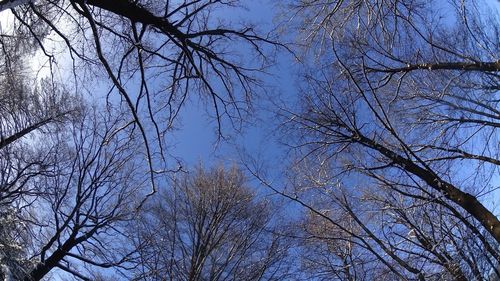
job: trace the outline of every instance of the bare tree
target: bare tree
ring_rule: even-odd
[[[272,219],[270,202],[261,200],[246,185],[243,173],[234,167],[229,170],[219,167],[208,170],[198,167],[193,173],[185,175],[173,180],[171,190],[160,193],[159,197],[151,201],[141,219],[133,230],[137,232],[135,240],[140,253],[140,265],[133,280],[232,280],[236,279],[253,280],[281,280],[287,276],[290,265],[285,263],[288,248],[284,239],[272,233],[278,227]]]
[[[0,1],[0,13],[12,15],[11,30],[1,30],[0,43],[7,62],[5,73],[12,74],[19,66],[18,54],[32,55],[34,49],[38,50],[49,71],[48,79],[50,86],[59,81],[64,81],[64,90],[60,95],[66,102],[75,96],[95,97],[95,93],[105,98],[105,110],[128,111],[128,128],[143,140],[143,148],[148,160],[150,189],[146,199],[157,191],[157,175],[179,171],[182,166],[167,147],[172,144],[166,142],[165,135],[177,125],[175,121],[186,101],[195,93],[204,101],[211,104],[220,137],[224,119],[237,128],[251,105],[252,96],[260,89],[259,76],[264,68],[270,64],[272,55],[265,55],[281,44],[273,42],[270,35],[258,35],[251,24],[236,24],[217,15],[220,9],[230,10],[239,5],[239,1],[94,1],[7,1]],[[0,141],[3,146],[49,123],[56,123],[65,117],[66,112],[50,110],[51,114],[34,119],[18,128]],[[40,167],[49,167],[42,153],[36,165],[22,160],[23,165],[29,169],[14,169],[27,175],[13,175],[16,184],[8,183],[9,196],[14,198],[22,189],[15,185],[27,177],[32,177],[40,172]],[[34,108],[26,108],[24,114],[31,117],[35,114]],[[48,96],[57,99],[59,94],[47,92]],[[25,115],[15,113],[12,117],[19,119]],[[24,85],[15,77],[16,85]],[[69,70],[66,66],[65,59],[70,62]],[[11,151],[3,151],[7,155],[13,155]],[[5,165],[11,165],[12,161],[7,160]]]
[[[35,190],[27,190],[30,181],[38,175],[48,171],[51,165],[50,160],[51,150],[41,146],[37,140],[40,136],[49,135],[57,131],[78,114],[81,101],[76,95],[68,93],[64,86],[50,79],[36,80],[27,65],[27,57],[34,48],[29,44],[29,37],[23,36],[21,31],[17,32],[6,28],[1,30],[0,44],[2,53],[0,60],[0,98],[2,102],[0,106],[0,165],[1,169],[0,188],[0,205],[6,206],[12,203],[20,196],[35,192]]]
[[[300,40],[307,51],[316,54],[315,64],[302,74],[301,104],[296,108],[284,107],[280,113],[285,123],[284,132],[300,156],[297,170],[305,180],[294,183],[300,197],[289,196],[303,204],[333,230],[340,229],[342,234],[335,233],[321,239],[326,246],[331,241],[345,240],[344,235],[364,249],[362,253],[380,265],[379,275],[370,274],[367,278],[381,278],[388,271],[395,279],[420,279],[484,280],[499,263],[500,222],[488,202],[497,186],[499,167],[498,111],[499,59],[498,15],[494,9],[484,9],[478,2],[460,1],[306,1],[293,1],[291,7],[295,16],[290,25],[298,18],[301,29]],[[336,277],[343,280],[365,261],[348,263],[351,272],[335,270]],[[345,227],[339,220],[338,212],[349,218],[357,231]],[[337,254],[334,264],[341,265],[344,259]],[[336,253],[326,249],[324,255]]]
[[[29,182],[38,175],[48,171],[52,163],[50,155],[54,153],[39,141],[41,136],[47,136],[57,131],[78,114],[80,99],[65,92],[63,87],[43,80],[38,86],[32,87],[26,83],[27,79],[21,75],[10,72],[5,76],[0,76],[2,83],[0,87],[0,97],[2,101],[0,108],[0,153],[1,157],[0,164],[1,169],[0,184],[0,205],[10,204],[20,196],[36,192],[36,190],[29,190]]]
[[[134,138],[130,127],[121,116],[116,117],[110,116],[108,112],[100,113],[91,109],[66,132],[54,136],[54,164],[50,174],[38,177],[33,185],[40,194],[28,209],[33,211],[25,214],[25,220],[32,222],[31,230],[33,244],[31,248],[35,265],[29,269],[25,280],[40,280],[51,271],[58,269],[84,280],[90,280],[88,268],[118,268],[128,260],[133,251],[127,253],[122,251],[126,248],[119,242],[123,237],[123,227],[128,220],[132,219],[138,206],[148,191],[147,169],[143,157],[137,157],[141,142]]]
[[[2,217],[0,224],[1,273],[9,280],[40,280],[50,272],[63,271],[81,280],[89,280],[94,268],[113,268],[120,269],[134,251],[118,242],[123,236],[123,225],[132,218],[149,190],[147,165],[140,153],[141,142],[134,137],[132,125],[120,114],[109,110],[100,111],[95,108],[80,107],[79,114],[73,114],[71,119],[65,120],[64,125],[53,129],[46,129],[48,125],[41,127],[42,131],[29,134],[30,138],[19,139],[0,150],[3,156],[1,169],[2,183],[0,206]]]
[[[0,149],[1,157],[0,207],[14,208],[17,221],[27,226],[25,232],[29,239],[15,242],[25,247],[21,252],[27,262],[16,278],[23,274],[26,280],[38,280],[57,269],[86,281],[93,272],[87,268],[122,268],[133,256],[133,249],[118,253],[116,237],[122,237],[122,226],[156,189],[155,179],[169,170],[170,161],[164,137],[175,125],[175,120],[190,92],[195,92],[212,104],[219,131],[222,120],[241,121],[259,84],[257,75],[269,64],[266,46],[277,47],[268,35],[259,36],[249,24],[236,25],[229,21],[220,21],[216,9],[232,9],[238,1],[13,1],[0,1],[0,13],[12,15],[10,30],[0,30],[0,46],[4,55],[0,70],[2,82],[1,96],[5,102],[0,105],[1,122]],[[80,96],[94,94],[99,86],[107,102],[99,108],[105,112],[92,117],[83,109],[74,110],[81,104]],[[47,79],[40,82],[38,75],[24,63],[23,56],[30,57],[38,49],[50,70]],[[147,194],[141,189],[144,183],[139,165],[142,150],[146,155],[151,191]],[[70,71],[64,68],[65,54],[71,63]],[[138,139],[142,139],[143,150],[137,149]],[[248,46],[248,51],[241,52],[241,46]]]
[[[258,36],[252,25],[236,25],[227,20],[220,21],[215,9],[230,9],[238,5],[238,1],[134,1],[119,1],[0,1],[0,10],[8,8],[15,18],[15,26],[31,35],[53,69],[57,69],[57,53],[50,51],[44,38],[49,35],[60,40],[66,49],[72,62],[73,75],[68,75],[66,81],[73,81],[75,91],[86,89],[90,92],[95,92],[88,82],[103,75],[110,81],[109,92],[116,92],[117,96],[108,95],[108,102],[128,108],[131,119],[136,123],[138,134],[143,137],[152,167],[155,162],[152,158],[160,151],[165,155],[163,137],[175,124],[174,120],[191,92],[195,92],[211,103],[220,131],[222,120],[227,117],[230,122],[240,121],[249,107],[252,96],[260,86],[257,78],[262,69],[269,64],[266,46],[277,47],[268,35]],[[37,26],[45,27],[49,32],[38,32]],[[248,46],[248,51],[241,52],[241,46]],[[251,54],[253,59],[243,59]]]
[[[165,172],[170,164],[165,146],[164,135],[175,126],[175,120],[190,91],[195,91],[214,105],[214,116],[222,129],[221,120],[227,116],[231,122],[241,120],[258,85],[257,74],[269,63],[264,55],[266,45],[277,46],[268,36],[258,36],[251,25],[237,25],[217,20],[215,9],[230,8],[239,4],[235,1],[182,1],[178,2],[138,1],[8,1],[0,1],[0,13],[12,15],[11,29],[1,31],[0,42],[5,60],[1,69],[2,79],[7,82],[2,90],[2,97],[9,101],[1,105],[2,114],[0,151],[2,155],[1,204],[15,207],[21,221],[29,222],[33,246],[24,243],[36,266],[24,270],[27,279],[39,280],[57,268],[82,279],[88,278],[80,266],[115,267],[125,263],[127,259],[112,259],[112,250],[107,251],[104,240],[120,235],[118,224],[129,219],[133,209],[144,202],[130,195],[147,196],[131,187],[140,169],[129,170],[138,163],[137,136],[141,138],[149,169],[149,181],[152,185],[150,195],[156,191],[156,177]],[[95,93],[98,83],[110,81],[106,86],[106,105],[100,108],[113,114],[127,109],[128,115],[115,120],[104,113],[105,120],[102,124],[94,120],[69,120],[73,127],[68,130],[69,106],[59,106],[75,97]],[[23,66],[20,56],[31,56],[36,48],[47,61],[49,76],[37,90],[30,90],[22,74],[32,70]],[[71,63],[70,73],[63,68],[65,55],[59,55],[62,45]],[[59,80],[64,82],[64,90],[58,90],[55,86]],[[255,55],[256,60],[241,59],[251,53]],[[242,44],[250,47],[248,52],[240,52]],[[143,186],[135,182],[138,189]],[[40,213],[36,209],[47,210]]]

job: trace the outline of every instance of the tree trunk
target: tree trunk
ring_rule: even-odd
[[[500,244],[500,222],[496,216],[491,212],[474,196],[459,189],[452,184],[441,179],[431,171],[423,168],[412,161],[390,150],[386,147],[362,135],[352,137],[354,140],[363,145],[377,151],[388,158],[403,169],[425,181],[429,186],[444,194],[445,197],[463,208],[468,213],[482,224],[482,225],[495,239]]]

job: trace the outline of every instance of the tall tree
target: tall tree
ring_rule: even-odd
[[[258,198],[252,190],[246,186],[244,174],[236,167],[226,170],[220,166],[209,170],[198,167],[194,172],[174,179],[170,192],[162,192],[159,197],[149,203],[136,227],[131,229],[140,253],[139,265],[134,280],[157,280],[167,278],[173,280],[224,280],[233,279],[256,280],[281,280],[288,276],[290,265],[285,263],[288,255],[287,242],[275,233],[278,227],[268,202]]]
[[[499,100],[500,42],[498,34],[499,20],[497,11],[471,1],[315,1],[291,1],[290,8],[295,16],[288,26],[298,25],[300,42],[308,52],[303,56],[306,61],[314,54],[313,65],[303,72],[300,105],[295,108],[283,108],[281,114],[285,118],[288,142],[296,148],[302,160],[298,170],[307,181],[297,183],[297,191],[304,197],[296,198],[334,229],[339,229],[364,249],[367,254],[396,276],[403,279],[426,279],[441,278],[461,280],[483,280],[499,261],[500,222],[487,201],[495,190],[499,172],[498,104]],[[332,213],[322,211],[339,209],[354,222],[355,232],[341,225]],[[327,235],[322,241],[343,240],[338,237]]]
[[[97,111],[94,107],[81,112],[79,117],[68,123],[65,129],[54,133],[45,135],[42,147],[48,150],[46,157],[40,165],[46,165],[47,169],[33,175],[25,184],[25,189],[31,191],[23,193],[9,204],[14,207],[13,213],[17,218],[11,228],[17,224],[24,226],[18,233],[17,243],[22,247],[24,265],[22,278],[16,277],[20,280],[42,280],[47,274],[62,271],[82,280],[90,280],[95,268],[120,268],[134,253],[133,249],[123,246],[119,241],[126,238],[123,234],[126,223],[133,218],[137,209],[148,192],[146,163],[143,157],[137,157],[141,142],[135,139],[123,116],[113,116],[107,111]],[[18,240],[27,237],[25,241]]]
[[[237,24],[228,19],[221,20],[220,10],[229,10],[239,5],[239,1],[119,1],[0,1],[0,10],[12,14],[15,34],[27,35],[40,50],[52,77],[56,77],[59,70],[64,68],[62,78],[72,94],[89,96],[102,91],[101,97],[106,96],[106,103],[110,106],[124,108],[129,112],[129,118],[135,125],[135,132],[142,137],[145,151],[149,160],[152,193],[156,192],[155,174],[176,170],[180,165],[170,157],[173,153],[166,149],[170,144],[165,141],[165,135],[179,124],[175,121],[186,101],[195,95],[211,105],[210,111],[216,122],[221,137],[224,119],[234,126],[238,126],[251,106],[252,96],[260,90],[259,75],[270,62],[272,49],[279,46],[269,35],[258,35],[251,24]],[[69,69],[65,68],[65,59],[70,61]]]

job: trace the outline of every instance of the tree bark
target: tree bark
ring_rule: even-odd
[[[492,72],[496,72],[500,71],[500,59],[499,61],[489,62],[475,62],[471,63],[465,62],[447,62],[429,63],[425,63],[408,65],[404,67],[396,68],[385,68],[381,69],[377,68],[366,68],[370,71],[375,72],[398,73],[396,72],[408,72],[416,70],[450,70],[471,71]]]

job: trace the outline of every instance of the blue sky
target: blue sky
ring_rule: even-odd
[[[256,116],[252,116],[247,123],[243,124],[243,129],[240,134],[229,126],[224,126],[222,130],[227,140],[218,141],[217,134],[217,125],[214,119],[207,114],[207,106],[195,98],[191,99],[182,110],[179,129],[174,135],[175,141],[175,149],[174,154],[180,156],[190,166],[200,161],[208,163],[215,161],[239,161],[238,146],[248,151],[269,155],[269,159],[276,158],[277,154],[284,152],[277,143],[277,136],[274,132],[275,126],[270,100],[278,95],[285,96],[290,99],[294,99],[297,95],[293,81],[293,69],[296,65],[293,61],[291,55],[283,52],[272,67],[266,70],[272,75],[263,75],[262,79],[266,87],[266,93],[258,93],[253,109]],[[273,20],[276,13],[275,2],[259,0],[257,1],[248,1],[245,9],[219,11],[226,20],[240,21],[245,20],[257,23],[256,28],[261,32],[269,32],[273,27]]]

